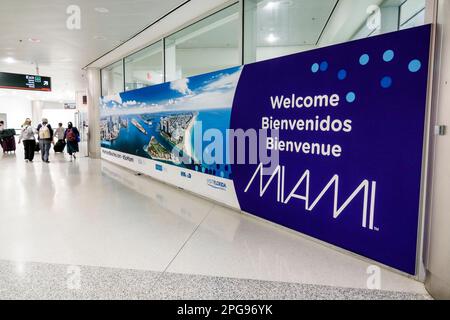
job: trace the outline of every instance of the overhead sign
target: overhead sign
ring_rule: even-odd
[[[410,29],[193,77],[102,98],[101,121],[102,157],[108,160],[279,224],[413,275],[416,271],[417,242],[430,41],[430,25]]]
[[[5,89],[27,90],[36,91],[51,91],[51,78],[37,75],[16,74],[12,73],[8,73],[0,72],[0,88]]]
[[[64,103],[64,109],[76,109],[76,103]]]

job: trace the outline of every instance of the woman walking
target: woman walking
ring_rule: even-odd
[[[77,128],[73,126],[72,122],[68,122],[68,127],[65,132],[64,137],[66,139],[67,143],[67,151],[71,157],[71,161],[76,158],[76,153],[79,152],[79,144],[78,146],[79,138],[79,132]]]
[[[31,125],[32,125],[31,119],[27,118],[22,128],[21,134],[19,138],[19,145],[23,140],[24,148],[24,152],[25,160],[28,164],[28,162],[33,162],[35,151],[35,147],[36,143],[35,138],[35,132]]]

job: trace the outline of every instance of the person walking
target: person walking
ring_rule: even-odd
[[[56,128],[55,131],[55,137],[57,141],[64,140],[65,128],[64,130],[63,125],[64,124],[60,123],[59,122],[57,130]]]
[[[79,146],[78,144],[80,135],[78,130],[77,128],[73,126],[72,122],[68,122],[68,127],[65,132],[64,138],[66,139],[67,143],[67,151],[71,157],[71,161],[76,158],[76,153],[79,152]]]
[[[60,123],[59,122],[58,127],[55,131],[56,145],[55,143],[54,149],[55,153],[61,152],[62,153],[63,152],[66,145],[65,138],[65,130],[62,123]]]
[[[39,139],[39,143],[41,151],[41,157],[43,162],[47,163],[51,162],[49,160],[49,155],[51,144],[53,144],[53,138],[54,134],[53,130],[48,122],[47,118],[43,118],[41,123],[37,128]]]
[[[35,151],[35,143],[36,145],[35,137],[35,133],[33,128],[32,127],[32,123],[31,119],[27,118],[25,121],[24,126],[23,124],[21,134],[19,137],[19,145],[23,140],[24,150],[25,160],[28,164],[28,162],[33,162]]]

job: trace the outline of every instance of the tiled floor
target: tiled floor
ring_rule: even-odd
[[[250,298],[390,298],[424,298],[426,294],[423,284],[385,269],[381,271],[381,291],[367,291],[368,269],[370,263],[324,246],[297,234],[249,216],[238,213],[187,193],[123,169],[106,162],[84,158],[72,163],[60,156],[52,155],[51,164],[43,164],[38,160],[32,164],[23,163],[19,149],[17,156],[0,156],[0,253],[1,297],[51,297],[46,289],[67,274],[67,266],[80,266],[88,280],[92,271],[98,281],[83,283],[81,291],[61,293],[62,297],[86,298],[107,297],[122,298],[107,286],[114,285],[114,278],[120,284],[117,292],[124,292],[124,298],[202,298],[206,297],[231,298],[239,292]],[[33,282],[39,273],[45,273],[46,284],[41,287]],[[258,286],[258,294],[254,296],[244,288]],[[154,277],[167,285],[154,285]],[[148,287],[154,288],[153,295],[148,295]],[[139,290],[133,291],[138,281]],[[193,285],[204,282],[204,286]]]
[[[109,268],[37,263],[17,263],[0,260],[0,299],[35,299],[39,300],[70,299],[112,299],[116,300],[131,299],[159,299],[198,300],[203,299],[226,300],[274,300],[297,299],[320,300],[325,299],[334,300],[353,299],[364,300],[368,299],[410,300],[422,300],[429,299],[428,295],[386,291],[380,291],[313,285],[216,277],[178,274],[157,272]]]

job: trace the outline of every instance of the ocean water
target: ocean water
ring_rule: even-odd
[[[200,112],[197,121],[202,123],[203,134],[210,129],[217,129],[222,133],[223,141],[223,148],[219,163],[206,164],[203,160],[201,166],[195,166],[194,170],[225,178],[232,178],[230,165],[226,164],[227,154],[227,131],[230,127],[231,115],[231,107],[230,109],[210,110],[206,112]],[[202,148],[196,147],[196,138],[193,134],[191,143],[195,148],[195,158],[200,160],[209,155],[213,157],[218,156],[210,145],[212,141],[203,141],[201,147]]]
[[[121,116],[122,119],[128,119],[128,128],[120,128],[119,137],[115,140],[110,142],[102,141],[102,147],[150,159],[152,157],[144,150],[153,135],[167,150],[172,150],[172,146],[166,140],[162,138],[159,132],[159,121],[161,117],[187,112],[169,112],[165,113],[151,114],[150,116],[154,119],[152,125],[148,125],[141,119],[141,115],[131,115]],[[201,122],[203,133],[210,129],[216,129],[220,131],[224,137],[223,152],[223,157],[220,164],[214,163],[208,165],[204,163],[198,164],[175,164],[171,162],[166,162],[169,164],[225,178],[232,178],[230,166],[225,164],[227,143],[226,142],[226,132],[230,125],[231,109],[221,109],[219,110],[202,110],[197,117],[197,125]],[[215,151],[208,147],[211,142],[204,140],[199,148],[194,135],[194,128],[191,129],[191,143],[193,147],[192,154],[195,154],[195,158],[201,161],[204,154],[209,155],[216,156]],[[147,131],[147,135],[143,133],[131,123],[131,119],[136,119],[141,126]]]

